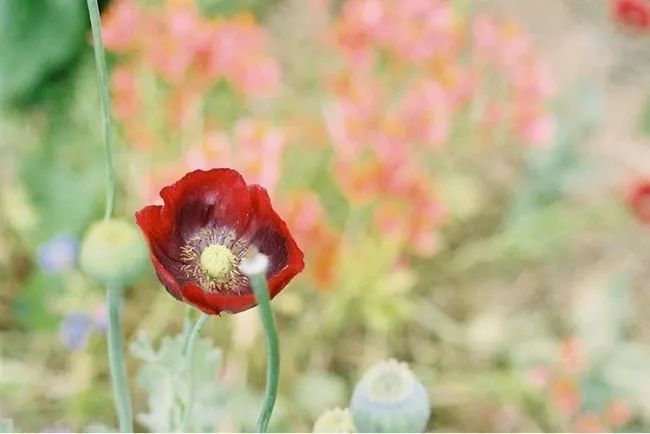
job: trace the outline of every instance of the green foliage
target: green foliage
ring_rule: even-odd
[[[61,67],[75,56],[83,48],[86,22],[85,2],[78,0],[54,0],[50,1],[34,0],[3,0],[0,4],[0,102],[17,99],[26,96],[49,74]]]
[[[193,432],[211,432],[222,413],[226,400],[225,389],[217,380],[221,364],[221,351],[210,344],[208,339],[199,339],[196,343],[192,371],[192,379],[190,383],[188,359],[183,351],[188,331],[173,337],[165,337],[156,351],[147,335],[141,334],[131,346],[131,353],[144,363],[138,375],[138,383],[148,394],[148,411],[138,416],[138,421],[153,432],[181,432],[184,412],[187,404],[190,384],[194,390],[193,416],[189,430]]]
[[[344,383],[341,378],[331,374],[316,372],[311,373],[306,373],[299,381],[294,391],[294,397],[296,404],[312,418],[314,419],[324,411],[332,407],[343,405],[346,401],[346,388]]]
[[[10,433],[14,432],[13,421],[10,419],[0,419],[0,433]]]
[[[100,208],[103,204],[104,184],[104,163],[102,157],[100,120],[94,109],[99,106],[95,82],[94,72],[89,65],[78,71],[70,77],[71,81],[63,81],[49,96],[44,106],[51,120],[41,130],[37,149],[21,148],[16,150],[24,155],[20,167],[20,176],[30,202],[36,210],[39,216],[48,216],[39,220],[32,235],[33,241],[42,242],[61,232],[80,234],[97,215]]]
[[[554,145],[548,149],[535,150],[531,152],[524,182],[517,189],[509,216],[510,221],[528,217],[529,213],[534,212],[540,207],[551,204],[564,196],[570,186],[574,184],[582,169],[582,160],[577,147],[581,143],[593,132],[602,116],[602,103],[600,94],[594,89],[586,86],[579,86],[566,94],[557,104],[558,129]]]
[[[35,331],[49,331],[54,330],[58,323],[58,316],[53,313],[50,308],[50,301],[60,296],[64,289],[62,280],[60,276],[48,275],[41,273],[35,273],[26,281],[20,294],[14,301],[12,305],[12,312],[17,322],[25,329]]]

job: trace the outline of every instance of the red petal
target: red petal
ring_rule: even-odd
[[[163,211],[174,224],[176,231],[181,239],[186,239],[194,234],[196,230],[206,227],[225,226],[230,228],[239,234],[247,226],[250,218],[250,197],[245,181],[237,171],[230,169],[214,169],[207,171],[199,170],[189,173],[175,183],[162,189],[160,194],[165,204]]]
[[[182,272],[179,257],[180,247],[197,231],[207,227],[228,227],[234,230],[238,236],[256,247],[269,258],[270,263],[267,278],[271,298],[281,291],[295,275],[304,268],[303,254],[292,237],[285,223],[273,210],[267,191],[258,185],[247,186],[239,173],[230,169],[214,169],[209,171],[196,171],[188,174],[174,184],[164,188],[161,193],[165,206],[147,206],[136,213],[136,219],[146,236],[150,247],[152,260],[158,277],[172,295],[189,303],[209,314],[219,314],[224,311],[236,313],[256,306],[255,298],[250,287],[241,288],[241,294],[230,293],[206,292]]]
[[[291,234],[286,224],[273,209],[267,191],[259,185],[250,185],[249,190],[251,195],[254,218],[251,220],[251,224],[247,230],[252,244],[256,246],[261,252],[269,257],[269,269],[267,273],[268,283],[271,298],[281,291],[295,275],[302,271],[304,267],[303,254]]]

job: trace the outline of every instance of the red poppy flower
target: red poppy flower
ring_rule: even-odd
[[[628,204],[633,213],[644,223],[650,225],[650,180],[646,180],[638,183],[633,186],[628,196]]]
[[[230,169],[215,169],[207,171],[197,170],[186,175],[174,184],[163,188],[160,193],[165,205],[146,206],[135,214],[136,220],[148,240],[153,264],[159,278],[170,294],[179,300],[189,303],[209,314],[236,313],[256,306],[255,298],[247,278],[239,269],[240,259],[257,250],[269,258],[267,278],[271,299],[277,294],[304,268],[303,255],[284,222],[273,209],[267,191],[258,185],[247,185],[239,173]]]
[[[613,13],[616,19],[628,27],[640,30],[646,30],[650,29],[650,2],[647,0],[613,0]]]

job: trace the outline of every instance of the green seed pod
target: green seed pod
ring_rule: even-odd
[[[79,262],[83,271],[101,283],[107,285],[124,286],[133,282],[143,271],[147,263],[147,248],[141,235],[135,226],[128,222],[121,220],[112,219],[107,221],[100,221],[93,223],[82,241]]]
[[[430,417],[430,405],[427,390],[405,363],[401,363],[394,360],[389,360],[380,363],[366,372],[354,390],[350,407],[355,426],[361,432],[423,432]]]
[[[355,433],[357,432],[351,415],[349,409],[334,408],[323,413],[316,421],[313,428],[313,433]]]

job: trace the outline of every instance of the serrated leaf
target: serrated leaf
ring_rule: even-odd
[[[199,339],[195,344],[192,369],[192,376],[190,380],[189,358],[183,352],[186,336],[184,332],[176,336],[163,338],[158,350],[155,350],[148,337],[142,333],[131,346],[131,353],[145,363],[138,375],[138,384],[148,392],[148,412],[138,415],[138,420],[153,432],[180,432],[189,396],[190,384],[193,386],[194,394],[190,430],[201,432],[212,431],[225,404],[225,389],[216,379],[221,365],[221,351],[213,347],[207,339]]]

